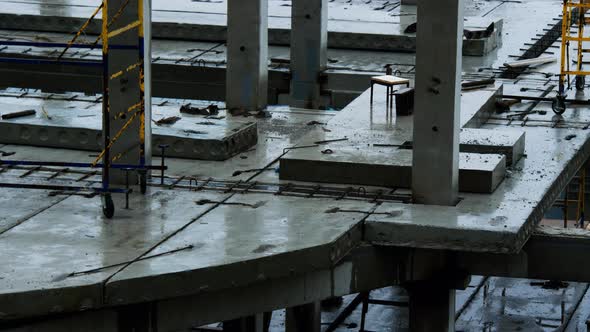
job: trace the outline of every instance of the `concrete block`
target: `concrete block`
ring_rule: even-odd
[[[299,149],[293,150],[280,160],[280,179],[294,181],[349,184],[383,186],[397,188],[410,188],[412,177],[412,151],[404,149],[384,152],[375,149],[345,148],[340,148],[331,154],[322,153],[325,147],[315,147],[317,148]],[[506,165],[506,156],[497,154],[483,154],[461,153],[459,164],[459,190],[463,192],[482,193],[492,193],[505,177]]]
[[[513,130],[499,130],[477,129],[473,129],[463,128],[460,134],[460,152],[470,153],[493,154],[501,154],[506,156],[506,162],[507,166],[512,166],[518,162],[525,152],[525,132]]]

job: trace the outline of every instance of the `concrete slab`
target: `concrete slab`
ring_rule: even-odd
[[[506,165],[509,166],[516,164],[525,153],[525,140],[526,135],[523,131],[513,130],[498,130],[476,129],[462,128],[460,135],[460,152],[491,154],[502,154],[506,156]]]
[[[103,282],[125,264],[92,272],[68,276],[69,274],[122,263],[136,258],[186,224],[210,207],[194,205],[195,194],[158,191],[145,196],[133,195],[130,204],[131,210],[126,210],[119,204],[116,218],[112,220],[103,220],[100,199],[88,199],[77,196],[71,197],[36,215],[8,231],[0,235],[0,247],[3,253],[3,263],[0,267],[0,319],[4,320],[32,316],[90,309],[101,305],[103,301]],[[211,193],[199,193],[201,199],[219,200],[221,196]],[[34,208],[38,202],[27,199],[29,207]],[[13,210],[10,206],[3,206],[6,213]],[[9,193],[2,189],[0,196],[4,197]]]
[[[0,234],[1,234],[49,208],[62,201],[66,197],[48,197],[47,192],[39,192],[21,189],[2,189],[3,195],[0,196],[0,206],[11,206],[11,213],[7,214],[3,213],[0,217]],[[32,207],[29,201],[36,201],[38,206]]]
[[[106,286],[106,302],[113,305],[131,302],[138,299],[145,300],[209,292],[225,288],[243,286],[253,282],[272,279],[317,269],[321,266],[330,266],[342,258],[350,248],[360,241],[361,233],[359,222],[367,215],[361,211],[369,211],[374,205],[367,202],[339,201],[327,199],[275,196],[267,194],[236,194],[222,205],[198,220],[189,227],[154,250],[152,255],[190,244],[198,246],[198,254],[186,252],[134,263],[113,278]],[[330,213],[335,207],[349,213]]]
[[[275,169],[278,165],[278,157],[284,153],[284,149],[292,147],[300,138],[315,127],[307,124],[313,121],[325,123],[337,112],[329,111],[317,111],[293,110],[283,106],[271,108],[272,117],[268,119],[256,119],[260,133],[257,145],[246,151],[234,156],[223,162],[208,160],[201,160],[197,161],[186,159],[166,158],[169,169],[165,174],[177,176],[191,176],[209,178],[239,180],[245,181],[260,172],[265,176],[269,176],[274,180],[276,176]],[[88,152],[63,149],[10,145],[6,145],[2,149],[16,154],[4,158],[18,160],[38,160],[41,156],[48,161],[92,162],[93,158]],[[158,151],[155,150],[154,163],[159,164]],[[268,171],[260,171],[260,170],[268,166]],[[18,175],[22,173],[14,173]]]
[[[411,182],[412,153],[410,149],[412,142],[412,117],[396,117],[385,111],[384,100],[376,100],[373,106],[366,112],[370,92],[366,92],[326,124],[315,129],[301,139],[296,145],[307,148],[294,149],[280,159],[280,180],[391,186],[398,188],[410,188]],[[490,193],[497,187],[505,173],[506,160],[495,154],[505,154],[507,160],[519,160],[524,153],[524,136],[522,132],[508,131],[504,134],[500,131],[472,129],[464,129],[461,133],[461,152],[493,154],[489,156],[462,155],[460,163],[460,191]],[[491,100],[495,100],[496,94],[502,87],[467,93],[462,103],[462,118],[466,124],[474,118],[481,118],[483,114],[490,112],[488,108]],[[375,95],[380,96],[384,89],[376,86]],[[482,179],[473,178],[474,173]],[[486,96],[489,98],[474,98]],[[496,139],[497,134],[502,138]]]
[[[416,21],[416,6],[401,6],[384,1],[376,4],[368,4],[361,1],[347,2],[329,2],[328,47],[400,51],[413,51],[415,47],[415,34],[403,32],[408,26]],[[153,38],[182,39],[195,39],[213,41],[226,40],[227,0],[216,2],[192,2],[188,0],[176,0],[174,1],[153,1]],[[6,0],[0,3],[0,28],[60,32],[70,33],[77,30],[90,15],[99,2],[94,0],[82,6],[74,1],[65,1],[61,3],[48,5],[42,0],[26,2]],[[285,5],[283,0],[269,1],[269,43],[276,45],[290,45],[291,5]],[[470,56],[479,51],[485,51],[497,43],[496,36],[487,43],[487,47],[480,47],[481,40],[475,40],[476,45],[468,48]],[[87,33],[97,34],[100,28],[100,20],[96,20],[87,28]],[[470,5],[469,15],[477,15],[483,13],[481,7]],[[467,44],[472,42],[466,39]]]
[[[3,114],[25,109],[34,109],[38,113],[34,116],[0,121],[0,129],[3,133],[0,142],[7,144],[20,144],[49,147],[76,149],[101,152],[103,143],[101,130],[102,126],[101,107],[95,100],[100,100],[100,96],[84,97],[79,101],[57,100],[47,100],[48,93],[32,93],[27,97],[17,98],[17,94],[12,97],[0,97],[0,103]],[[176,123],[168,125],[153,124],[153,136],[152,143],[154,155],[160,155],[159,144],[168,144],[167,156],[203,160],[225,160],[256,145],[258,135],[256,122],[245,118],[227,117],[225,111],[221,111],[219,115],[213,118],[197,115],[189,115],[178,112],[183,101],[177,100],[161,106],[153,105],[152,122],[168,117],[176,116],[180,118]],[[80,96],[72,93],[72,98]]]
[[[492,195],[461,194],[462,200],[456,207],[449,207],[413,205],[409,206],[385,203],[378,208],[376,212],[390,214],[375,214],[368,219],[366,233],[368,238],[376,244],[430,248],[461,248],[469,250],[514,253],[520,250],[537,224],[562,190],[564,184],[568,182],[587,158],[590,148],[588,133],[566,128],[556,130],[549,127],[525,128],[528,139],[526,145],[527,157],[522,159],[498,187]],[[567,149],[563,149],[562,138],[571,134],[576,131],[578,135],[569,141]]]

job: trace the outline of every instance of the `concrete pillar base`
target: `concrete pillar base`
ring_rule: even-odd
[[[286,309],[286,313],[285,332],[321,332],[321,310],[320,301]]]
[[[409,296],[409,322],[410,330],[414,332],[455,332],[455,289],[449,289],[448,285],[435,282],[425,282],[416,282],[406,286]]]
[[[262,313],[254,315],[223,322],[223,332],[268,332],[272,315],[272,311],[267,313]]]

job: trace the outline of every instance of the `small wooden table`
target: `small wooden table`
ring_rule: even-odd
[[[372,106],[373,102],[373,97],[374,85],[377,84],[381,85],[386,86],[387,91],[386,96],[386,106],[392,109],[393,105],[393,97],[392,95],[393,91],[393,87],[397,85],[406,85],[409,89],[410,85],[410,80],[404,78],[398,77],[391,75],[384,75],[382,76],[376,76],[371,78],[371,96],[370,101]]]

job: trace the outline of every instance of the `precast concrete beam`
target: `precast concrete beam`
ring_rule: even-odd
[[[227,60],[226,85],[226,102],[228,110],[241,109],[249,111],[263,110],[267,106],[268,86],[268,0],[228,0]]]
[[[416,75],[414,127],[413,179],[412,184],[414,199],[417,203],[439,205],[453,205],[457,202],[459,185],[459,144],[461,89],[461,80],[463,25],[463,0],[446,0],[438,1],[418,0],[418,21],[423,22],[417,30]]]
[[[295,0],[292,4],[291,57],[291,106],[301,108],[318,109],[320,105],[321,93],[321,73],[327,68],[328,12],[328,0]]]

